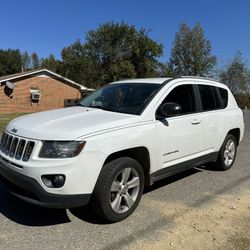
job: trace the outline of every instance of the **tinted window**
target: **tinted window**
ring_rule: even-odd
[[[167,96],[163,102],[163,103],[172,102],[179,104],[182,108],[182,114],[184,114],[191,113],[196,111],[195,98],[193,87],[193,85],[180,85],[172,90]]]
[[[216,94],[216,89],[214,86],[204,85],[198,85],[199,90],[202,104],[202,107],[203,111],[215,110],[219,108],[220,106],[220,105],[217,93]]]
[[[139,83],[122,83],[118,84],[113,84],[107,85],[103,87],[81,101],[80,100],[79,105],[86,107],[90,107],[97,108],[110,111],[131,114],[139,114],[143,110],[154,95],[161,86],[161,84]]]
[[[228,92],[227,90],[222,88],[218,88],[219,90],[219,91],[221,98],[221,107],[222,109],[227,107],[228,103]]]

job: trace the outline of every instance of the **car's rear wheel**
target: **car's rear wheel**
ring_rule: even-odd
[[[235,135],[228,134],[226,137],[224,142],[219,152],[218,159],[217,158],[216,165],[217,169],[222,170],[226,170],[230,169],[233,165],[236,157],[237,151],[237,142],[234,136]]]
[[[142,195],[143,190],[144,186],[144,174],[141,165],[135,160],[131,158],[127,157],[121,157],[123,158],[116,159],[104,165],[99,177],[95,188],[93,194],[92,202],[91,203],[94,210],[102,217],[110,221],[115,222],[122,220],[126,218],[133,213],[139,202]]]

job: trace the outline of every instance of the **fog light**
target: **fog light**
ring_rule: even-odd
[[[54,187],[59,188],[63,186],[65,181],[65,177],[61,175],[57,175],[53,177],[55,178],[52,179],[52,183]]]
[[[65,181],[65,176],[63,175],[43,175],[41,178],[42,180],[45,185],[46,186],[50,188],[60,188],[64,185]]]

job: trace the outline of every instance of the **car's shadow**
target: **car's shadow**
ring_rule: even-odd
[[[44,226],[60,224],[70,222],[65,209],[55,209],[57,210],[51,209],[42,208],[34,206],[19,199],[10,194],[0,187],[0,213],[9,219],[19,224],[30,226]]]
[[[22,201],[13,196],[4,190],[0,187],[0,213],[9,219],[19,224],[30,226],[44,226],[60,224],[64,223],[68,223],[71,221],[65,209],[53,209],[41,208]],[[176,175],[166,178],[162,180],[158,181],[151,186],[144,189],[144,194],[148,193],[177,181],[204,170],[200,168],[201,169],[191,169]],[[108,224],[108,222],[97,217],[89,206],[87,206],[80,208],[70,209],[70,211],[73,215],[82,220],[92,224]]]
[[[194,168],[187,170],[182,172],[160,180],[156,182],[151,186],[145,187],[144,192],[144,194],[150,192],[151,192],[158,189],[168,185],[172,183],[187,177],[202,171],[202,169]]]
[[[176,181],[180,180],[189,176],[197,173],[202,171],[203,170],[195,169],[191,169],[178,174],[174,175],[156,182],[151,186],[149,187],[145,187],[144,192],[144,194],[148,193],[170,184]],[[86,207],[80,209],[78,208],[74,209],[70,209],[71,213],[78,218],[84,221],[95,224],[106,224],[111,223],[107,221],[97,217],[94,213],[90,206],[86,206]]]

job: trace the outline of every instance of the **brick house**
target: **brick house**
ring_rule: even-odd
[[[53,109],[62,108],[66,106],[70,106],[80,99],[83,94],[89,90],[85,87],[46,69],[37,69],[39,70],[34,70],[16,74],[0,77],[0,113],[21,112],[34,112]]]

